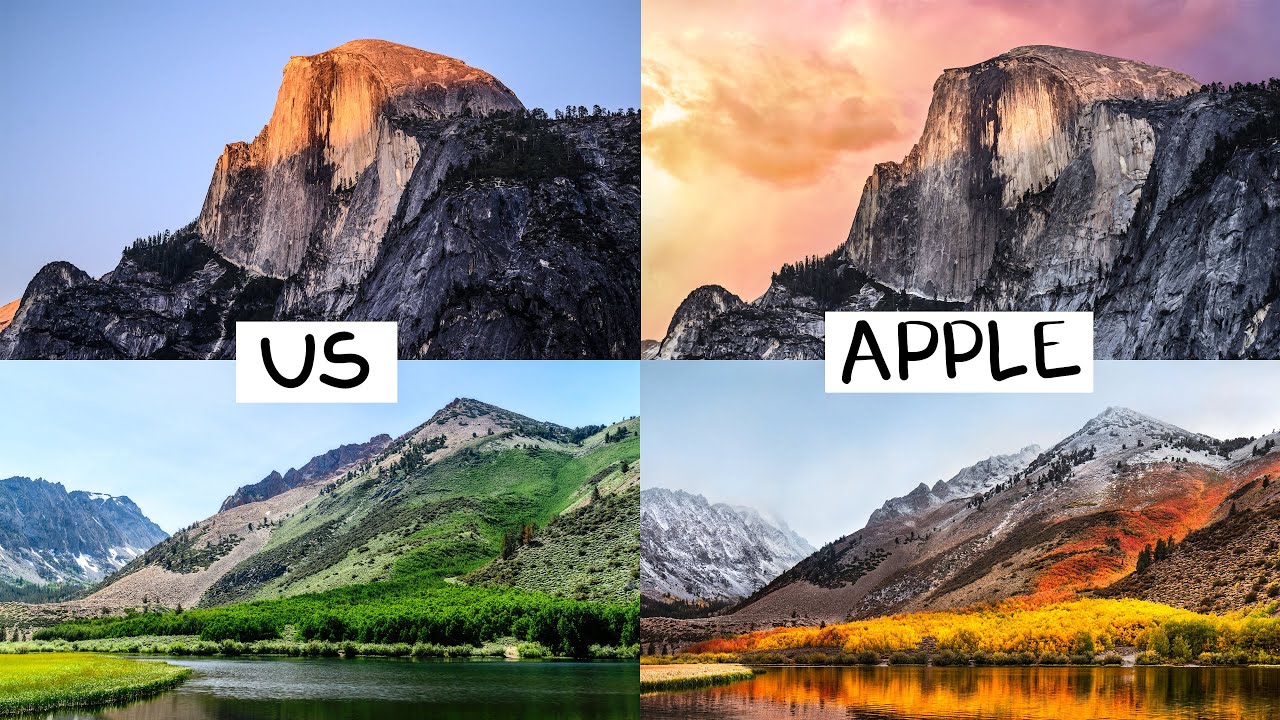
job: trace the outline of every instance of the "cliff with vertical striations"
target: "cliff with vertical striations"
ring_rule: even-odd
[[[191,225],[171,235],[134,244],[114,271],[95,280],[67,263],[50,263],[30,284],[10,327],[0,329],[0,358],[233,358],[235,323],[244,320],[399,320],[402,358],[631,358],[639,355],[639,123],[636,114],[598,112],[554,119],[526,110],[514,93],[491,75],[458,60],[380,40],[357,40],[316,55],[292,58],[285,68],[272,118],[252,142],[230,143],[218,159],[200,215]]]
[[[662,357],[821,357],[822,312],[833,310],[954,309],[997,310],[1093,310],[1098,358],[1280,358],[1280,314],[1272,312],[1280,287],[1280,85],[1206,89],[1188,75],[1128,60],[1048,46],[1029,46],[970,67],[947,70],[937,81],[921,138],[902,162],[878,164],[866,182],[847,240],[820,265],[826,276],[798,283],[781,272],[761,299],[695,322],[675,322],[658,355]],[[841,291],[815,299],[813,287]]]

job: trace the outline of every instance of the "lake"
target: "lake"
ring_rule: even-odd
[[[1121,720],[1225,718],[1280,719],[1280,668],[1060,667],[888,667],[770,668],[752,680],[695,691],[645,695],[640,702],[644,719],[794,718],[988,720],[1008,718],[1058,720],[1106,718]]]
[[[193,675],[181,687],[150,699],[97,711],[65,711],[39,717],[63,719],[82,718],[141,719],[169,718],[254,720],[285,717],[324,720],[342,718],[389,718],[567,720],[639,719],[639,674],[636,662],[537,662],[466,660],[247,658],[163,658],[169,663],[193,668]]]

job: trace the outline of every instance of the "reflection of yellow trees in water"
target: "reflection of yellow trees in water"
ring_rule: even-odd
[[[1195,718],[1208,717],[1228,719],[1280,717],[1280,709],[1275,708],[1280,668],[1094,668],[1030,667],[994,668],[849,667],[841,668],[774,668],[754,680],[702,691],[645,697],[641,702],[644,716],[682,716],[695,707],[716,717],[770,717],[941,718],[1114,719]]]

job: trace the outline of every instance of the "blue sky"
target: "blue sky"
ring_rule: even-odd
[[[251,140],[269,119],[284,65],[291,55],[316,54],[356,38],[380,38],[452,56],[495,74],[529,106],[601,105],[610,108],[639,106],[639,3],[624,1],[416,1],[409,0],[182,3],[162,2],[99,3],[14,0],[0,3],[0,64],[5,68],[0,129],[5,160],[0,179],[0,305],[20,296],[31,278],[47,261],[69,260],[96,277],[114,266],[122,248],[136,237],[185,224],[198,215],[215,162],[225,143]]]
[[[1047,448],[1111,405],[1125,406],[1190,430],[1222,438],[1264,434],[1280,427],[1280,362],[1097,362],[1093,395],[863,395],[823,393],[822,362],[650,362],[642,363],[645,487],[669,487],[700,493],[712,501],[749,505],[781,517],[816,546],[863,527],[870,513],[888,498],[905,494],[922,481],[931,485],[988,456],[1013,452],[1033,442]]]
[[[75,489],[130,496],[147,515],[169,532],[215,513],[223,499],[240,485],[259,481],[273,469],[283,472],[343,443],[363,442],[380,433],[396,436],[417,426],[455,397],[471,397],[538,419],[569,426],[610,423],[640,413],[638,362],[610,361],[511,362],[461,361],[401,362],[398,405],[236,405],[234,401],[234,366],[233,362],[195,361],[84,362],[8,361],[0,374],[0,394],[7,410],[0,414],[0,479],[14,476],[41,477]]]

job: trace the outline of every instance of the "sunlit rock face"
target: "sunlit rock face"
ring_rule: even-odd
[[[1155,137],[1149,122],[1098,101],[1133,99],[1157,100],[1181,96],[1198,89],[1199,83],[1187,75],[1137,62],[1048,46],[1021,47],[975,66],[945,71],[935,84],[932,103],[920,140],[903,162],[879,164],[867,182],[845,247],[850,260],[883,282],[917,296],[968,302],[997,265],[1026,264],[1032,271],[1018,280],[1023,292],[1037,294],[1092,275],[1114,259],[1121,235],[1127,228],[1154,155]]]
[[[421,145],[393,122],[394,118],[434,119],[465,114],[478,115],[524,107],[512,92],[494,77],[455,59],[380,40],[357,40],[318,55],[293,57],[286,66],[271,121],[251,143],[229,144],[217,163],[198,223],[199,234],[221,255],[254,272],[283,279],[306,268],[306,283],[290,285],[283,299],[283,310],[334,317],[352,300],[342,289],[355,287],[372,266],[403,191],[420,159]]]
[[[115,270],[95,280],[66,262],[51,263],[33,278],[9,326],[0,328],[0,359],[234,358],[236,322],[270,320],[398,321],[400,356],[405,359],[618,359],[639,357],[640,123],[636,114],[595,112],[554,119],[541,112],[519,113],[521,102],[495,78],[458,60],[381,41],[361,40],[315,56],[293,58],[288,64],[271,121],[253,142],[229,144],[218,161],[200,217],[175,233],[130,247]]]
[[[920,140],[902,162],[878,164],[866,182],[847,241],[802,283],[821,290],[822,301],[796,286],[783,304],[769,301],[788,281],[778,274],[766,295],[741,306],[703,307],[695,314],[679,312],[655,357],[821,357],[823,312],[841,310],[1093,311],[1097,359],[1280,358],[1280,121],[1280,89],[1255,85],[1201,88],[1192,78],[1174,71],[1090,53],[1040,46],[1020,48],[973,67],[945,71],[936,83],[933,100]],[[861,285],[841,280],[861,274],[868,280]]]

